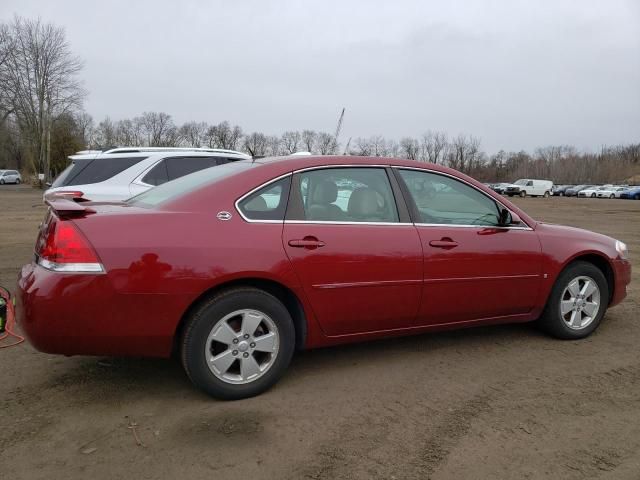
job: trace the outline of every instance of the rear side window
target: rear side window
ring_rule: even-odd
[[[284,220],[289,192],[290,181],[291,177],[287,177],[272,183],[253,193],[242,200],[238,205],[239,209],[246,218],[250,220],[269,220],[282,221]]]
[[[165,159],[167,169],[168,179],[171,180],[208,168],[212,167],[217,165],[216,157],[174,157]]]
[[[79,170],[77,174],[73,175],[76,164],[81,162],[74,162],[74,167],[65,178],[61,184],[52,186],[65,186],[91,184],[101,182],[109,179],[145,159],[147,157],[121,157],[119,158],[110,158],[96,159],[92,161],[85,167]]]
[[[167,182],[168,180],[167,167],[164,159],[155,165],[142,179],[142,183],[143,182],[149,185],[157,186]]]

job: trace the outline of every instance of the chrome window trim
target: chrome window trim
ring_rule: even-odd
[[[437,175],[442,175],[463,183],[472,188],[481,194],[500,205],[504,208],[510,211],[510,209],[499,200],[477,188],[476,186],[461,178],[455,176],[448,173],[435,171],[428,168],[423,168],[399,166],[392,166],[390,167],[399,170],[403,169],[431,173]],[[497,228],[510,228],[515,229],[534,230],[522,218],[521,221],[527,227],[510,227],[492,226]],[[427,226],[431,225],[444,226],[451,226],[454,224],[440,224],[414,223],[417,225]],[[478,227],[478,225],[462,225],[460,226],[474,227]],[[481,226],[484,228],[491,227],[491,226]]]
[[[285,220],[284,224],[309,224],[332,225],[367,225],[374,226],[378,225],[383,226],[395,226],[399,225],[404,226],[413,226],[413,223],[401,222],[373,222],[367,221],[363,222],[349,221],[320,221],[298,220]]]
[[[532,231],[533,229],[527,226],[526,227],[518,226],[508,226],[486,225],[457,224],[447,224],[425,223],[413,223],[417,227],[441,227],[464,228],[474,228],[485,229],[489,228],[500,229],[523,230],[527,230]]]
[[[240,208],[239,203],[257,191],[269,185],[289,176],[293,176],[293,172],[288,172],[286,173],[266,182],[255,188],[246,193],[239,198],[235,201],[234,206],[236,210],[242,219],[249,223],[273,223],[282,224],[285,222],[284,218],[281,220],[270,220],[250,219],[245,216]],[[286,208],[285,210],[285,217],[286,215]]]

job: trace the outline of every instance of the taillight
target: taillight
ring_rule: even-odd
[[[76,226],[69,221],[57,220],[54,216],[50,216],[36,248],[39,265],[50,270],[59,272],[94,273],[104,272],[104,269],[92,247]]]

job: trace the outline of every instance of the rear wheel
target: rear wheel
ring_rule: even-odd
[[[640,200],[640,192],[639,194],[635,194],[633,198],[635,199],[633,200]]]
[[[266,292],[252,288],[237,288],[217,295],[197,309],[188,321],[182,340],[182,362],[187,375],[196,386],[215,398],[224,399],[240,399],[260,394],[275,384],[289,365],[295,347],[295,333],[292,319],[288,311],[280,301]]]
[[[609,295],[607,282],[601,270],[591,263],[579,261],[567,267],[559,276],[553,288],[544,311],[539,321],[540,325],[550,334],[560,339],[579,339],[590,335],[598,326],[604,315],[607,308]]]
[[[548,191],[547,190],[544,194],[544,198],[549,198],[550,196],[550,192]]]
[[[564,197],[564,192],[561,191],[561,193],[560,191],[558,195],[562,197],[563,195]]]

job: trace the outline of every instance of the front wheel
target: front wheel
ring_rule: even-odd
[[[616,198],[615,197],[615,195],[614,194],[610,194],[609,198],[612,199]]]
[[[20,179],[16,179],[16,182],[15,182],[18,186],[21,182],[21,180]]]
[[[521,191],[519,195],[521,198],[525,198],[526,196],[526,191]]]
[[[199,388],[213,397],[228,400],[245,398],[257,395],[267,390],[276,383],[288,367],[295,348],[295,332],[291,315],[280,301],[265,291],[253,288],[237,288],[217,295],[202,305],[190,316],[182,340],[182,364],[191,381]]]
[[[591,198],[595,198],[596,197],[596,193],[592,193],[591,196]]]
[[[4,179],[0,179],[0,185],[4,185],[5,183]]]
[[[545,309],[539,321],[540,325],[550,334],[561,339],[580,339],[588,336],[597,328],[603,317],[607,308],[609,295],[607,282],[601,270],[591,263],[581,261],[577,261],[566,268],[558,277],[547,302]]]

